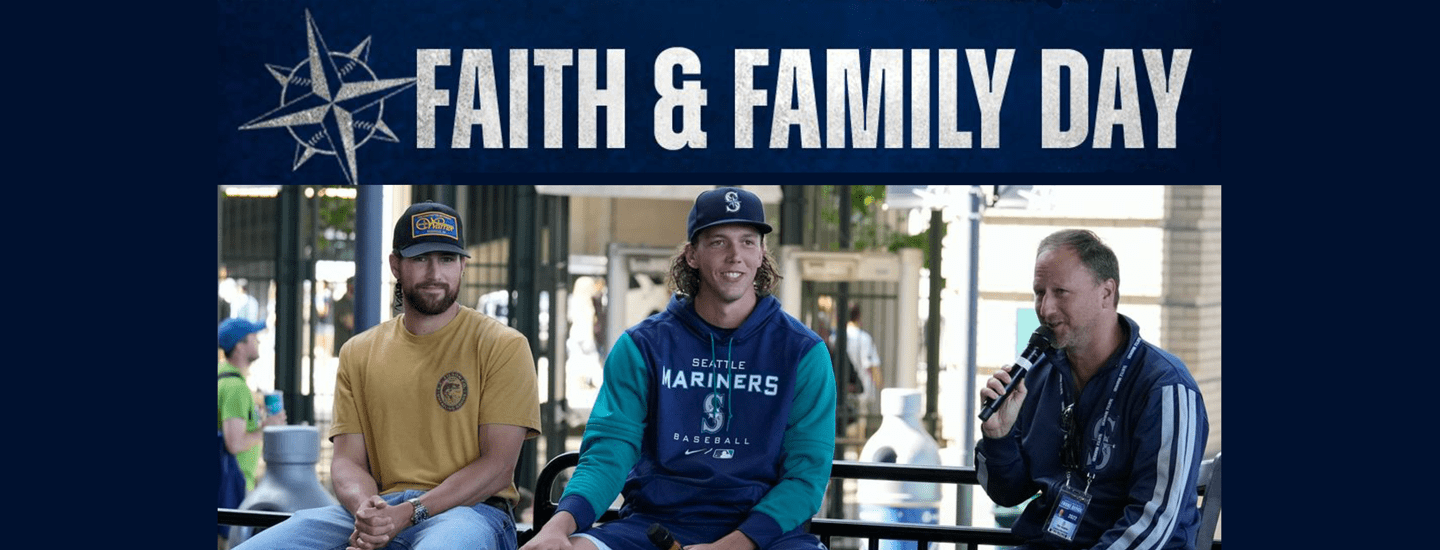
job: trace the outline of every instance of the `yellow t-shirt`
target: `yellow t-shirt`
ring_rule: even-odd
[[[527,440],[541,433],[535,366],[527,340],[521,333],[463,305],[457,317],[435,333],[419,336],[409,333],[398,316],[350,339],[341,349],[334,404],[334,423],[329,435],[363,433],[371,472],[382,494],[400,490],[429,490],[480,456],[479,425],[502,424],[528,427]],[[515,503],[519,499],[514,483],[497,494]]]

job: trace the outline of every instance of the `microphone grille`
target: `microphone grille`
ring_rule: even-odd
[[[1033,346],[1039,346],[1043,348],[1050,348],[1054,335],[1053,330],[1043,325],[1035,330],[1030,339],[1029,344]]]
[[[670,548],[674,542],[673,536],[664,527],[657,523],[652,523],[647,530],[647,537],[657,548],[664,549]]]

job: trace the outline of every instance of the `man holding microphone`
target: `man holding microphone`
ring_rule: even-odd
[[[1119,275],[1116,254],[1091,231],[1063,230],[1046,237],[1038,246],[1033,281],[1037,315],[1042,326],[1054,332],[1051,347],[981,426],[983,437],[976,445],[976,466],[980,484],[996,503],[1014,507],[1039,492],[1011,529],[1026,540],[1025,549],[1094,548],[1155,549],[1192,549],[1200,521],[1194,498],[1208,430],[1206,410],[1196,383],[1180,359],[1141,338],[1135,321],[1117,312]],[[998,371],[979,392],[983,401],[1000,398],[1015,371]]]

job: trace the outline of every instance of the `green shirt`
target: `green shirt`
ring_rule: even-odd
[[[246,418],[246,432],[252,432],[258,429],[260,416],[251,392],[244,377],[227,377],[219,379],[217,385],[217,430],[223,430],[223,422],[229,418]],[[257,445],[236,455],[237,461],[246,479],[246,492],[255,489],[255,475],[261,452],[261,445]],[[239,375],[239,369],[223,360],[217,370],[217,374],[230,372]]]

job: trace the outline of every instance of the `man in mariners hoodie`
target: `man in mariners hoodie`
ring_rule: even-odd
[[[834,449],[835,386],[829,351],[819,336],[785,312],[771,293],[780,278],[764,247],[764,235],[772,231],[757,195],[739,188],[719,188],[699,194],[688,217],[688,241],[674,260],[669,282],[675,293],[666,310],[640,322],[621,335],[606,359],[603,384],[583,436],[580,461],[553,517],[522,550],[656,550],[646,535],[651,524],[662,525],[685,548],[707,550],[812,550],[826,547],[802,525],[818,511],[830,475]],[[625,497],[620,519],[593,527],[595,519],[609,507],[618,493]]]

